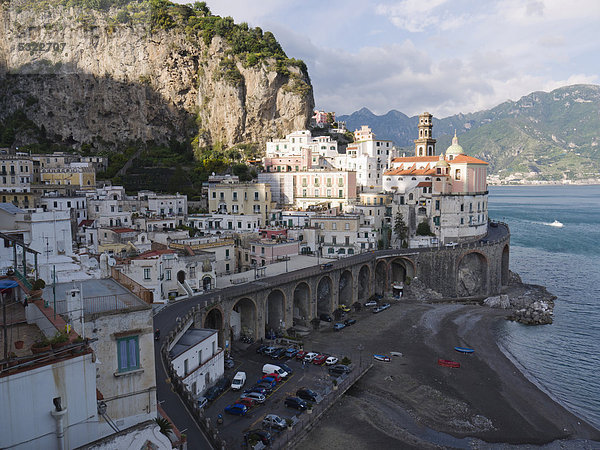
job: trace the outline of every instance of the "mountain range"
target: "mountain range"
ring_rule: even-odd
[[[433,136],[437,139],[437,153],[443,152],[450,144],[455,130],[466,153],[490,162],[489,172],[493,179],[516,182],[534,182],[589,181],[600,179],[600,85],[572,85],[559,88],[549,92],[534,92],[516,101],[507,101],[491,109],[467,114],[459,114],[441,119],[434,118]],[[416,137],[418,116],[409,117],[399,111],[393,110],[384,115],[377,116],[365,107],[349,115],[338,116],[338,121],[345,121],[348,129],[353,130],[363,125],[370,126],[378,138],[391,140],[409,154],[413,151],[413,141]]]

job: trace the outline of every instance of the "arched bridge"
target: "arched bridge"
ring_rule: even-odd
[[[156,317],[158,324],[169,328],[175,317],[185,315],[193,308],[195,326],[220,330],[220,345],[224,344],[224,339],[237,338],[241,334],[247,334],[256,339],[264,338],[266,330],[273,329],[277,330],[290,328],[294,324],[307,325],[322,313],[332,313],[341,303],[350,306],[356,302],[364,302],[374,294],[381,294],[390,291],[393,282],[403,282],[409,277],[416,277],[427,286],[447,297],[481,296],[498,294],[502,286],[508,284],[510,232],[506,224],[490,227],[487,237],[478,241],[453,247],[413,249],[392,249],[365,253],[334,261],[326,265],[314,266],[197,296],[172,305]]]

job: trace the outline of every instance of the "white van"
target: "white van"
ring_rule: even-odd
[[[246,379],[246,373],[244,372],[237,372],[233,379],[232,378],[231,389],[234,390],[240,390],[245,383]]]
[[[277,373],[279,375],[283,378],[286,378],[289,374],[280,367],[276,365],[270,364],[265,364],[263,367],[263,374]]]

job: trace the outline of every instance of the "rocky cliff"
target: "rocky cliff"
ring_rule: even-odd
[[[30,2],[23,8],[15,1],[3,1],[0,6],[0,120],[22,109],[28,118],[55,138],[75,146],[86,143],[98,148],[117,147],[119,143],[135,141],[153,141],[163,143],[173,140],[182,141],[197,137],[200,146],[219,142],[228,145],[243,142],[262,142],[306,126],[314,105],[312,89],[304,64],[289,63],[287,59],[264,57],[250,65],[232,51],[226,38],[217,33],[207,39],[176,24],[157,28],[155,18],[141,10],[153,2],[132,2],[136,8],[122,9],[112,8],[101,11],[83,7],[68,7],[69,3],[57,1],[47,7],[46,2]],[[18,136],[14,145],[27,144],[29,136]],[[168,7],[188,12],[192,9],[161,2]]]

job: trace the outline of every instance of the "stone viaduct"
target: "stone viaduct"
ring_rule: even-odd
[[[450,298],[497,295],[509,279],[509,253],[510,233],[507,225],[501,223],[490,229],[484,239],[450,248],[394,249],[370,252],[334,261],[330,264],[310,267],[240,285],[234,286],[186,300],[190,310],[196,304],[203,307],[193,309],[195,326],[220,330],[220,345],[243,334],[259,339],[265,337],[266,330],[285,330],[295,325],[309,326],[310,320],[324,313],[332,313],[341,303],[350,306],[357,301],[362,303],[374,294],[383,294],[391,291],[393,282],[405,282],[407,277],[419,279],[426,286]]]

